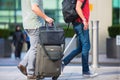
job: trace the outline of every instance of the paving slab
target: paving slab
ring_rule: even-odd
[[[72,64],[67,66],[64,68],[64,70],[58,79],[59,80],[120,80],[120,67],[118,66],[110,67],[112,66],[101,66],[98,68],[94,69],[90,68],[91,70],[97,72],[99,75],[97,77],[91,78],[84,78],[82,75],[82,69],[80,65],[76,65]],[[27,80],[27,77],[22,74],[17,68],[16,66],[0,66],[0,80]],[[51,78],[45,78],[42,80],[51,80]]]

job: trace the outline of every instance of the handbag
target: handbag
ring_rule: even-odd
[[[64,50],[65,41],[64,32],[63,28],[57,27],[55,25],[49,26],[50,25],[46,25],[41,27],[40,28],[40,36],[39,34],[40,38],[40,43],[42,47],[45,52],[45,53],[48,57],[50,60],[55,61],[60,60],[63,56],[63,52],[61,51],[63,51],[61,47],[60,48],[61,44],[63,44],[63,48]],[[59,47],[53,46],[55,45],[59,45]],[[51,45],[51,47],[47,46],[45,45]]]
[[[65,40],[64,31],[62,27],[56,27],[55,24],[51,25],[48,25],[46,22],[45,26],[41,26],[40,29],[40,39],[43,45],[58,45],[65,44]]]

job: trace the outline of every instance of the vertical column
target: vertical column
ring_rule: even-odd
[[[92,67],[94,68],[98,68],[98,51],[99,53],[98,48],[99,43],[98,40],[99,36],[98,35],[99,23],[98,19],[97,21],[91,21],[92,29]]]
[[[59,11],[60,13],[59,8],[59,0],[56,0],[56,5],[57,3],[56,7],[56,11],[55,16],[57,24],[59,21]]]
[[[120,23],[120,0],[118,0],[118,3],[119,7],[118,5],[119,11],[119,25]]]
[[[16,14],[17,16],[16,10],[17,12],[16,7],[16,0],[14,0],[14,4],[15,2],[14,7],[14,24],[18,23],[17,22],[17,17]]]

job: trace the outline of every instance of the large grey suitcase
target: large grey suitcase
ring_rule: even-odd
[[[62,52],[62,47],[60,46],[50,46],[52,45],[48,46],[45,46],[45,47],[47,51],[50,55],[50,57],[51,55],[53,60],[50,59],[46,53],[45,55],[45,52],[43,48],[39,43],[37,47],[36,63],[35,74],[37,75],[37,79],[40,80],[38,79],[43,79],[45,77],[52,77],[52,80],[57,80],[57,79],[61,73],[61,58],[60,60],[58,56],[60,55],[61,53],[62,55],[63,50]],[[58,57],[58,60],[54,60],[55,57]],[[55,53],[58,54],[60,54],[58,55],[55,55]]]

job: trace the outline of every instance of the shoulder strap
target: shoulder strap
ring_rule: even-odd
[[[87,0],[84,0],[83,4],[82,4],[81,8],[84,8],[84,6]]]

